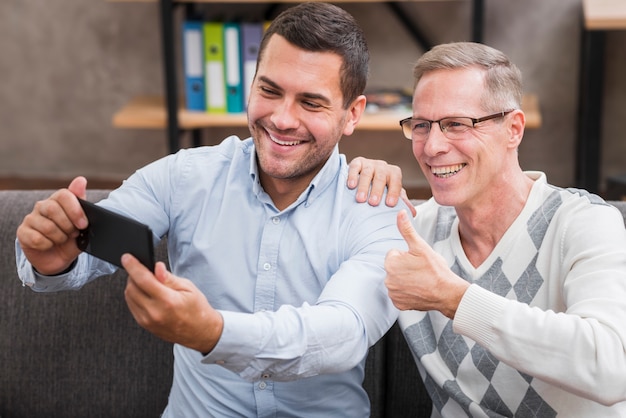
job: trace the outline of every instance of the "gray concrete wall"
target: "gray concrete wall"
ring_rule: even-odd
[[[0,5],[0,176],[42,176],[63,178],[81,174],[94,178],[123,179],[139,167],[167,153],[165,133],[161,131],[121,130],[111,127],[111,116],[135,94],[160,94],[163,90],[158,7],[156,3],[118,3],[101,0],[1,0]],[[523,168],[546,171],[550,181],[561,186],[573,186],[581,23],[581,0],[530,0],[522,1],[486,0],[484,42],[502,50],[520,67],[525,76],[525,91],[539,95],[543,119],[542,128],[528,131],[519,152]],[[343,4],[362,24],[369,42],[372,56],[371,87],[411,87],[411,65],[423,51],[399,23],[384,4]],[[610,32],[607,37],[607,51],[602,170],[602,178],[626,172],[626,136],[622,122],[626,116],[626,32]],[[436,43],[470,39],[470,1],[432,1],[400,4],[407,15]],[[358,155],[385,159],[403,167],[407,183],[420,184],[422,178],[411,154],[410,144],[398,132],[359,132],[342,140],[341,149],[350,157]],[[247,130],[212,129],[205,132],[206,143],[214,143],[231,133],[247,136]]]

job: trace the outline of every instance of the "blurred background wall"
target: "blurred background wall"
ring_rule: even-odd
[[[67,178],[82,174],[89,178],[121,180],[143,165],[167,154],[165,132],[161,130],[124,130],[111,127],[112,115],[134,95],[163,93],[160,27],[158,5],[150,2],[120,3],[101,0],[1,0],[0,5],[0,176]],[[523,71],[526,92],[538,95],[543,119],[542,128],[528,130],[519,151],[523,169],[545,171],[553,184],[566,187],[573,186],[582,9],[581,0],[485,0],[484,42],[505,52]],[[424,52],[384,4],[341,4],[355,16],[365,31],[372,55],[370,87],[411,88],[411,65]],[[626,31],[607,33],[602,148],[602,179],[626,172],[626,132],[623,128],[626,110]],[[402,10],[428,37],[433,44],[471,39],[471,3],[467,1],[401,2]],[[383,159],[402,166],[406,185],[425,185],[412,155],[410,141],[404,140],[399,131],[359,132],[342,140],[340,147],[350,158],[357,155]],[[247,129],[214,129],[204,131],[205,144],[215,143],[232,133],[247,137]],[[223,7],[254,13],[253,5],[212,6],[217,12]]]

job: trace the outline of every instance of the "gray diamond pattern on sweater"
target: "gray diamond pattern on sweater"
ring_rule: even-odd
[[[470,367],[466,359],[469,353],[471,360],[471,365],[485,377],[485,390],[479,406],[487,417],[553,417],[557,413],[537,393],[532,386],[533,378],[502,363],[483,347],[453,332],[451,320],[442,330],[434,330],[429,316],[425,315],[422,319],[405,329],[405,335],[418,359],[427,356],[440,356],[454,377],[445,381],[441,389],[430,376],[425,377],[425,385],[433,401],[434,407],[441,411],[451,399],[471,417],[470,407],[473,403],[464,393],[455,378],[461,369]],[[518,301],[530,304],[544,282],[536,267],[537,254],[518,278],[508,278],[503,269],[503,259],[497,258],[487,271],[473,282],[505,298],[513,290]],[[526,230],[532,244],[538,252],[551,221],[562,202],[560,193],[556,190],[529,218]],[[508,405],[495,388],[499,385],[491,383],[496,379],[513,379],[517,382],[525,382],[527,390],[518,405]],[[454,207],[440,207],[438,213],[434,242],[449,239],[456,216]],[[463,279],[471,281],[470,275],[465,272],[457,258],[450,268]]]

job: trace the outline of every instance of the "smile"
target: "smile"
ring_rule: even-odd
[[[452,176],[456,174],[462,170],[467,164],[458,164],[453,166],[441,167],[431,167],[431,173],[435,176],[439,178],[447,178]]]
[[[276,138],[270,134],[269,133],[269,138],[275,143],[282,146],[293,146],[298,145],[302,143],[302,141],[283,141]]]

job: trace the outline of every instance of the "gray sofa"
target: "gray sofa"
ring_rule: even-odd
[[[51,191],[0,191],[0,354],[0,418],[25,417],[158,417],[166,403],[172,376],[172,360],[171,345],[158,339],[139,327],[130,315],[124,300],[125,273],[120,272],[87,285],[78,292],[64,292],[53,294],[37,294],[21,286],[17,278],[14,254],[14,240],[17,226],[37,201],[49,195]],[[431,403],[424,389],[410,353],[398,328],[394,326],[371,350],[368,358],[364,385],[370,395],[373,417],[429,417]],[[97,201],[109,192],[103,190],[89,191],[88,200]],[[626,215],[626,202],[611,202],[617,205]],[[157,248],[158,258],[165,259],[164,247]]]

